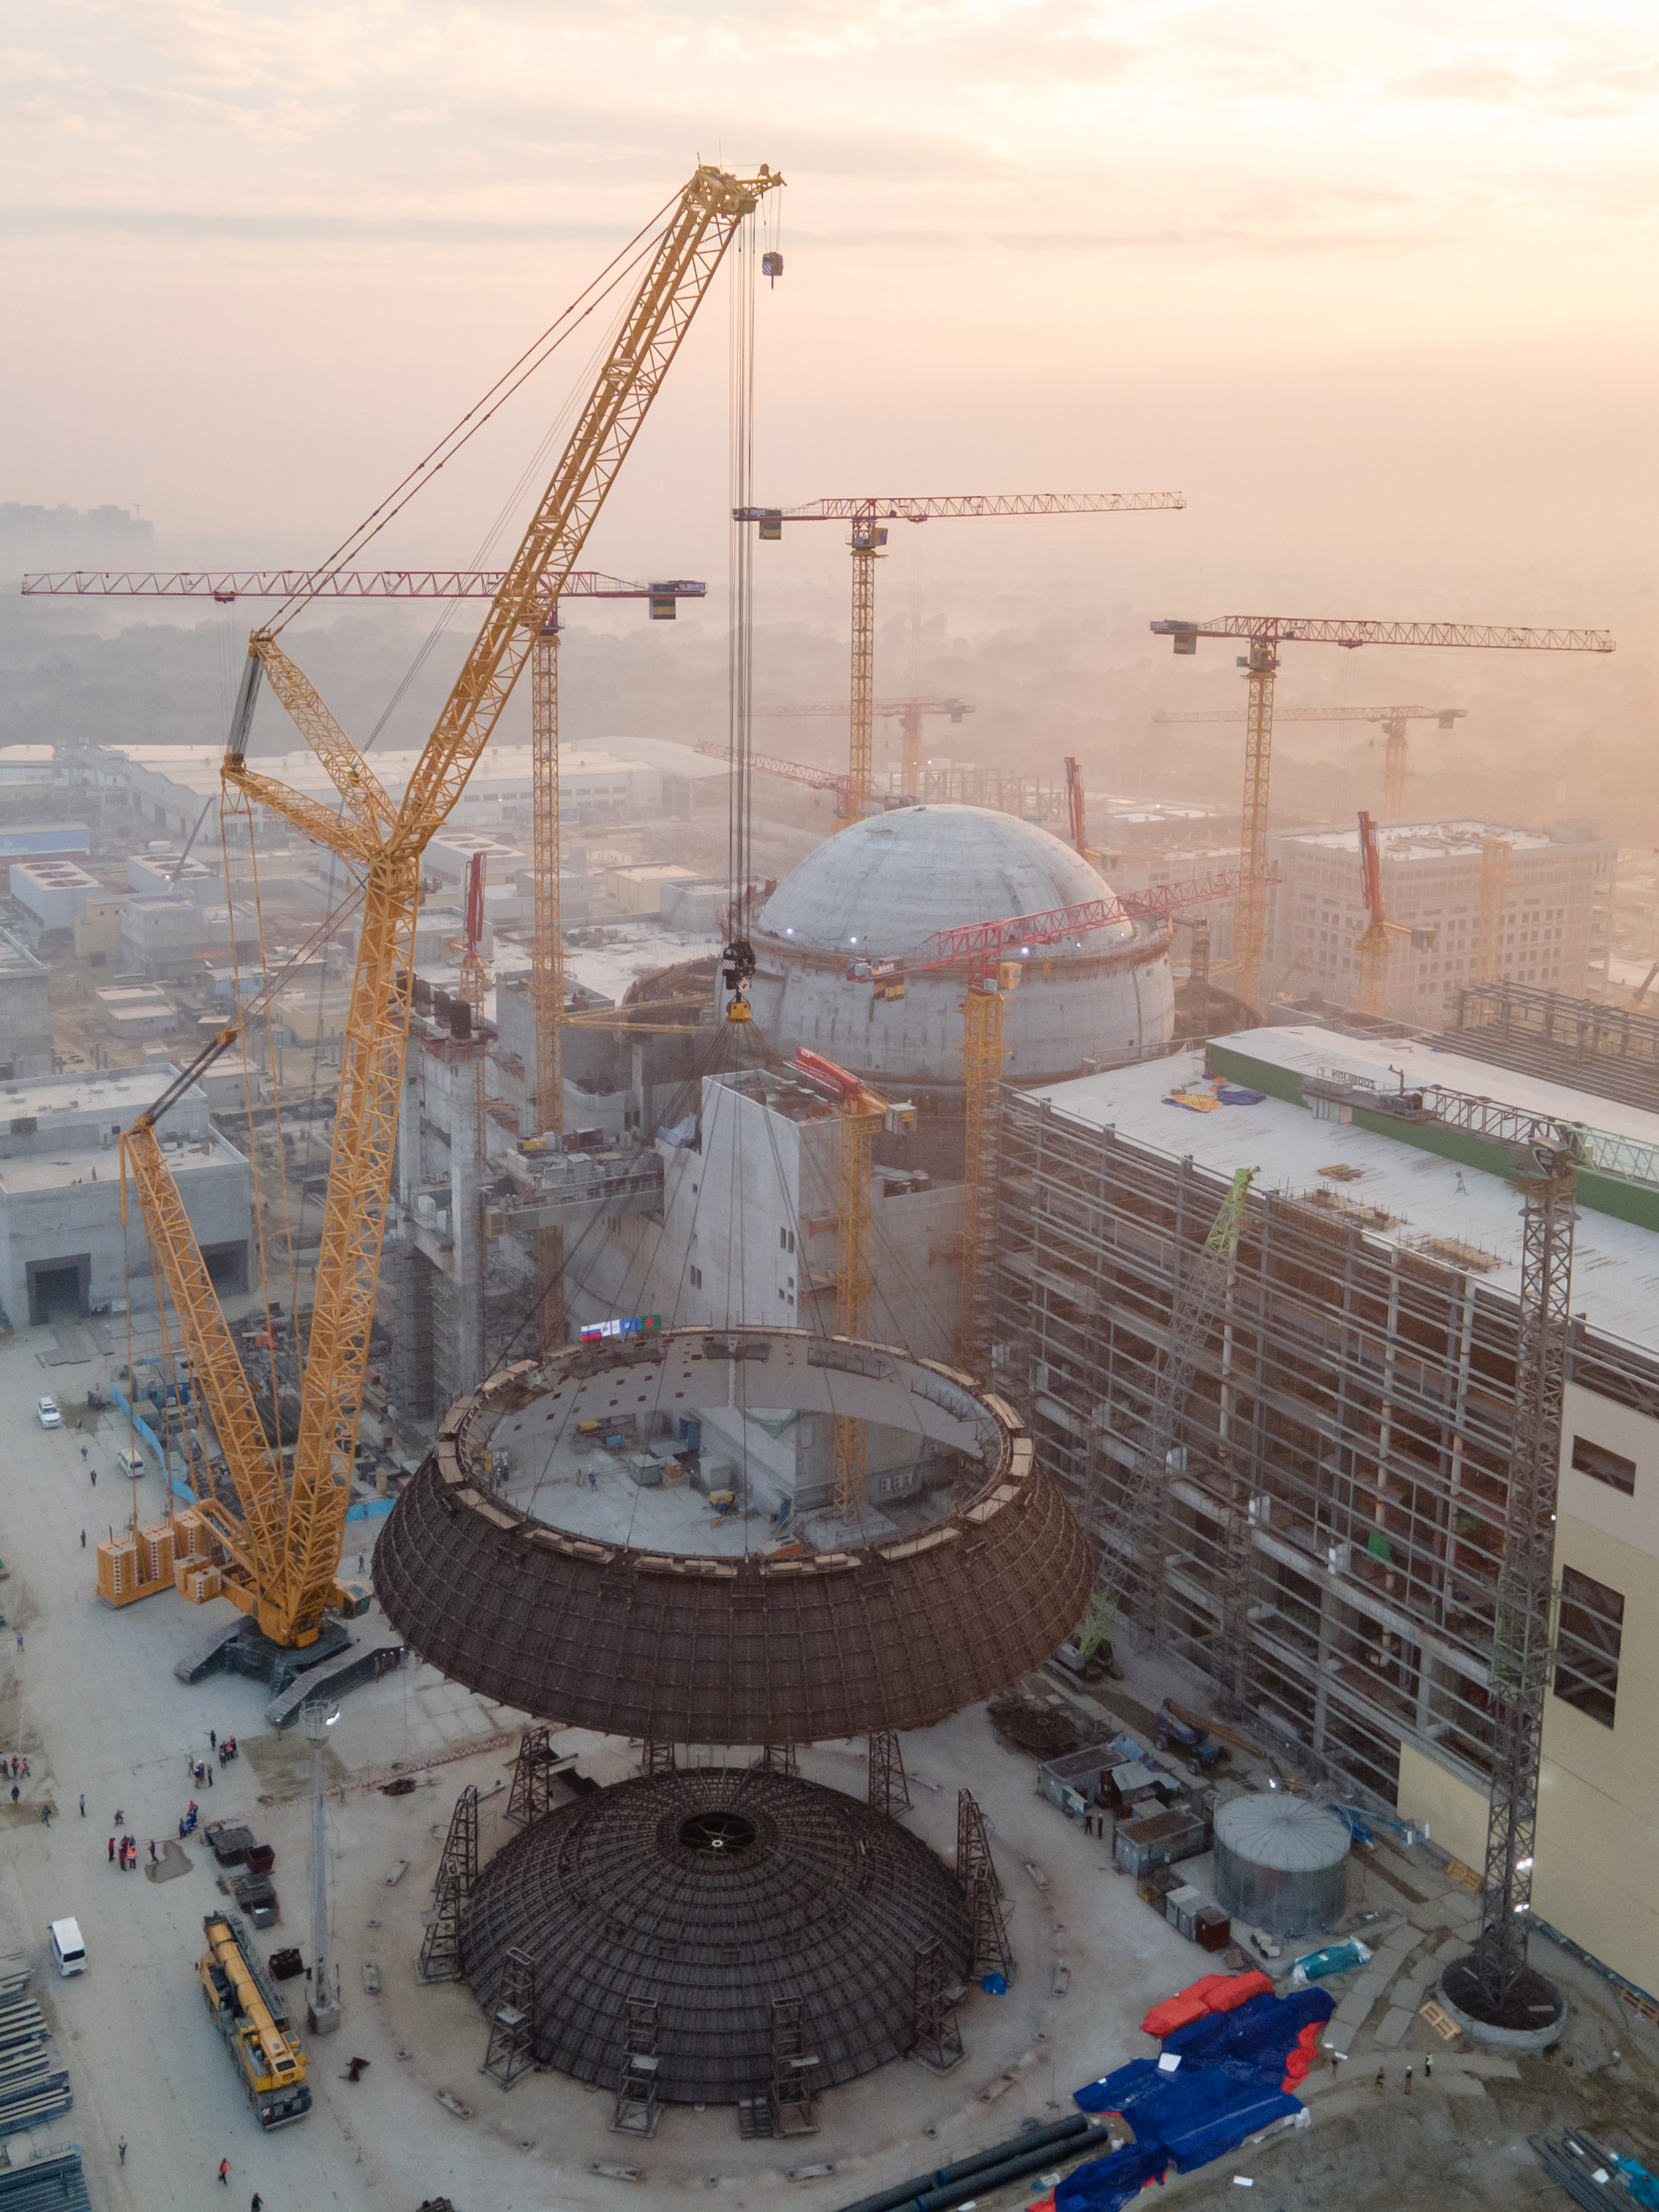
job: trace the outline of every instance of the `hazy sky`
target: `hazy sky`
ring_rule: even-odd
[[[1168,0],[1097,6],[1071,0],[811,0],[720,8],[618,0],[235,6],[216,0],[26,0],[9,9],[0,219],[9,338],[0,358],[1,497],[135,503],[173,537],[289,558],[322,551],[705,156],[783,168],[785,280],[761,301],[762,493],[780,501],[856,489],[1184,489],[1186,517],[1018,527],[972,524],[894,561],[891,588],[1066,589],[1201,612],[1269,604],[1296,611],[1620,623],[1639,650],[1650,613],[1659,35],[1651,2]],[[724,574],[726,315],[710,305],[590,546],[598,566]],[[465,559],[562,395],[556,381],[517,409],[387,551]],[[844,553],[830,529],[783,550],[793,611],[839,621]]]

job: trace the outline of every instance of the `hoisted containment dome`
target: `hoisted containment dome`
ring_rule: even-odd
[[[1240,1796],[1217,1809],[1214,1827],[1214,1882],[1218,1900],[1232,1917],[1273,1935],[1297,1936],[1326,1930],[1341,1917],[1345,1906],[1351,1831],[1339,1814],[1305,1798],[1275,1792]]]

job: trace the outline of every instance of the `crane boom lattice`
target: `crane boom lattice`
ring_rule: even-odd
[[[648,252],[645,269],[568,442],[391,819],[378,811],[365,765],[335,725],[307,709],[301,725],[343,795],[355,788],[360,803],[337,816],[246,767],[246,749],[260,674],[286,668],[270,632],[255,634],[222,772],[224,787],[309,833],[363,871],[362,923],[342,1052],[342,1071],[295,1454],[274,1568],[255,1540],[270,1482],[263,1435],[256,1449],[236,1385],[222,1386],[228,1431],[220,1438],[250,1531],[226,1591],[277,1644],[295,1647],[315,1641],[337,1568],[380,1267],[408,1040],[415,927],[423,850],[454,807],[535,643],[544,634],[592,524],[739,222],[780,179],[765,171],[749,180],[702,165],[689,181]],[[186,1224],[170,1216],[153,1109],[137,1124],[125,1148],[198,1373],[237,1360],[216,1298],[202,1295],[200,1255]]]

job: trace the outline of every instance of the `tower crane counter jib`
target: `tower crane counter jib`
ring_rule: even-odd
[[[423,851],[461,795],[739,223],[781,179],[766,169],[744,179],[705,164],[688,181],[642,255],[642,271],[562,455],[430,737],[396,805],[269,632],[255,634],[222,768],[228,803],[263,808],[325,844],[362,875],[362,927],[344,1037],[329,1179],[291,1479],[265,1431],[160,1143],[154,1111],[128,1133],[124,1158],[138,1190],[156,1265],[173,1298],[241,1512],[210,1496],[202,1506],[229,1557],[225,1592],[281,1646],[314,1643],[337,1569],[378,1279],[408,1038],[415,925]],[[341,796],[337,814],[253,770],[246,752],[261,675],[288,706]]]

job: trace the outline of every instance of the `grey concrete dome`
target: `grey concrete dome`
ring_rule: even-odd
[[[1045,828],[1000,812],[962,805],[905,807],[852,824],[819,846],[782,882],[759,918],[758,927],[769,938],[792,940],[802,948],[885,960],[908,952],[939,928],[1042,912],[1099,898],[1109,888],[1091,865]],[[1128,939],[1133,929],[1126,922],[1097,933],[1096,943]]]
[[[849,826],[818,847],[777,887],[752,932],[759,963],[751,994],[756,1019],[782,1053],[805,1044],[872,1081],[916,1093],[959,1089],[965,964],[907,975],[902,996],[889,997],[857,966],[911,956],[938,930],[1042,913],[1102,898],[1110,889],[1088,861],[1044,828],[991,810],[951,805],[899,808]],[[1173,994],[1165,928],[1116,921],[1052,945],[1034,944],[1020,960],[1022,984],[1009,1000],[1005,1024],[1006,1080],[1034,1084],[1080,1072],[1085,1061],[1121,1065],[1173,1035]]]

